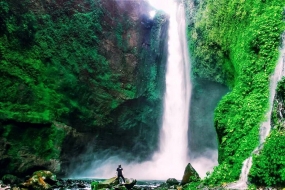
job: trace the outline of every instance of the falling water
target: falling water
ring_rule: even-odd
[[[270,105],[267,113],[266,114],[266,118],[265,122],[262,123],[260,129],[260,141],[259,146],[251,153],[254,154],[260,151],[263,147],[266,138],[269,134],[271,128],[270,121],[273,104],[274,99],[277,85],[278,81],[284,76],[285,76],[285,67],[284,69],[285,63],[285,32],[282,36],[283,41],[282,48],[280,51],[280,56],[274,72],[270,79],[270,90],[269,101]],[[235,183],[229,184],[226,188],[233,189],[247,189],[248,176],[250,169],[252,165],[252,156],[248,157],[243,163],[242,172],[241,171],[240,179]]]
[[[178,4],[171,0],[165,1],[150,1],[169,14],[168,49],[166,80],[166,89],[164,97],[164,109],[162,126],[160,134],[160,138],[159,151],[155,153],[151,161],[136,165],[132,165],[132,167],[138,167],[143,168],[144,172],[140,174],[142,178],[162,179],[173,178],[181,179],[186,165],[187,165],[187,147],[188,141],[187,132],[188,128],[189,108],[191,86],[190,81],[190,71],[188,51],[185,30],[185,16],[183,4]]]
[[[163,123],[160,138],[160,151],[154,155],[155,162],[161,167],[160,170],[167,173],[166,177],[174,177],[179,179],[182,177],[184,169],[187,164],[187,147],[188,141],[187,134],[188,128],[189,106],[191,86],[190,83],[189,57],[187,51],[187,42],[186,44],[184,9],[181,3],[178,5],[173,2],[169,5],[168,10],[170,17],[169,33],[167,66],[166,79],[166,90],[164,100],[164,106]]]
[[[166,89],[164,97],[164,107],[163,120],[160,135],[160,140],[159,149],[153,156],[151,160],[141,163],[126,163],[121,157],[113,157],[103,161],[94,162],[94,170],[89,172],[88,176],[104,178],[109,178],[115,175],[115,169],[119,163],[125,168],[124,173],[125,177],[130,177],[138,179],[149,179],[164,180],[171,178],[182,179],[183,173],[185,168],[188,163],[187,152],[188,138],[187,133],[188,127],[189,107],[191,87],[190,80],[190,71],[189,60],[186,36],[185,19],[184,7],[173,0],[151,0],[150,4],[156,8],[165,11],[169,16],[168,49],[166,79]]]

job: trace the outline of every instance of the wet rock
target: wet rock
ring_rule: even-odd
[[[185,169],[183,177],[181,183],[181,185],[184,185],[191,182],[198,181],[200,180],[200,178],[198,174],[195,169],[194,169],[190,163],[189,162]]]
[[[76,185],[78,186],[76,187],[81,188],[86,188],[87,186],[82,182]]]

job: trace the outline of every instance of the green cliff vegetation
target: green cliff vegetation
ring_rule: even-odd
[[[0,152],[2,158],[6,157],[13,158],[3,172],[12,171],[21,164],[19,155],[15,153],[23,147],[31,147],[30,154],[43,160],[60,159],[60,149],[54,150],[51,146],[60,147],[66,136],[53,127],[54,121],[70,126],[80,132],[86,133],[88,137],[84,143],[95,142],[94,151],[104,150],[107,148],[132,152],[133,156],[137,156],[143,159],[149,156],[156,148],[161,110],[161,93],[163,89],[164,69],[163,57],[165,33],[167,24],[165,16],[159,13],[144,34],[140,32],[142,28],[139,13],[136,18],[131,18],[127,9],[122,11],[115,1],[96,1],[86,0],[79,3],[73,0],[67,1],[36,1],[24,0],[20,2],[0,0],[0,84],[2,88],[0,95],[0,142],[11,144],[11,148],[6,147],[8,151]],[[149,37],[145,46],[140,46],[144,39]],[[17,130],[25,136],[18,138]],[[70,147],[64,147],[66,155]],[[1,165],[7,162],[0,159]],[[135,1],[132,8],[138,6]],[[123,137],[128,140],[122,142]],[[77,153],[82,154],[84,149]],[[37,141],[42,137],[43,141]],[[36,149],[41,146],[45,148]],[[35,134],[39,135],[34,139]]]
[[[121,101],[115,97],[116,93],[120,93],[127,98],[129,93],[125,95],[121,91],[119,82],[115,81],[118,77],[112,74],[107,61],[103,56],[99,54],[97,48],[99,42],[97,33],[102,29],[99,23],[100,11],[96,11],[85,13],[77,13],[69,17],[63,16],[54,21],[49,14],[36,15],[30,11],[20,15],[9,9],[9,5],[5,2],[2,2],[1,11],[2,26],[1,35],[1,86],[5,89],[1,94],[1,118],[17,120],[22,122],[41,123],[64,118],[68,121],[72,116],[76,123],[76,118],[85,118],[89,125],[96,126],[106,125],[110,120],[105,116]],[[96,114],[96,119],[92,118]]]
[[[195,12],[194,23],[189,26],[188,34],[193,63],[193,76],[197,78],[205,78],[227,84],[231,88],[231,92],[224,96],[215,111],[215,126],[218,134],[219,148],[219,164],[210,175],[205,178],[204,183],[212,186],[219,185],[238,180],[239,176],[241,172],[242,162],[251,155],[252,151],[259,145],[259,127],[264,118],[269,106],[268,100],[269,94],[269,76],[273,71],[279,55],[280,37],[285,28],[284,20],[284,2],[280,0],[239,0],[225,1],[205,0],[199,3],[197,11]],[[280,174],[279,179],[271,185],[276,185],[284,182],[284,171],[281,169],[277,169]],[[264,159],[265,154],[271,154],[273,160],[280,152],[276,151],[265,153],[263,158],[256,158],[254,162]],[[264,177],[264,174],[257,175],[256,170],[253,169],[254,183]],[[265,149],[270,146],[271,140],[268,140],[268,145],[265,145]],[[274,131],[271,136],[277,135]],[[263,165],[264,170],[268,165]]]
[[[285,183],[285,150],[285,131],[284,120],[283,116],[285,112],[284,108],[285,86],[285,78],[283,78],[278,84],[276,91],[276,98],[274,102],[271,119],[272,130],[270,134],[267,138],[263,148],[258,155],[254,155],[253,160],[253,165],[250,171],[249,180],[253,183],[260,186],[271,186],[284,187]]]

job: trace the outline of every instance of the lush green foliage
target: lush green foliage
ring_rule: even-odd
[[[273,130],[270,135],[266,140],[263,146],[264,146],[260,153],[256,155],[254,155],[253,160],[253,165],[250,171],[249,178],[251,182],[261,186],[285,186],[285,156],[284,152],[285,148],[285,135],[284,120],[283,116],[285,112],[284,108],[285,86],[285,80],[284,76],[279,83],[276,92],[276,99],[275,99],[271,116],[271,123],[273,127]]]
[[[214,170],[212,174],[205,179],[206,184],[215,185],[233,181],[238,179],[241,171],[242,163],[252,152],[259,142],[259,127],[268,108],[269,82],[269,75],[272,73],[278,57],[278,48],[280,41],[280,36],[284,29],[284,22],[282,22],[284,1],[278,0],[265,1],[248,0],[239,0],[225,1],[206,0],[200,3],[199,8],[196,14],[194,25],[189,27],[190,49],[193,56],[193,68],[194,76],[205,78],[227,83],[232,89],[221,101],[215,111],[215,126],[218,134],[219,146],[219,165]]]
[[[123,99],[134,98],[134,89],[132,87],[122,88],[118,79],[118,75],[114,74],[110,68],[109,64],[104,56],[100,55],[98,51],[99,39],[98,35],[102,33],[102,27],[99,21],[101,17],[102,13],[99,8],[87,13],[76,13],[69,17],[61,15],[60,19],[53,20],[53,15],[46,14],[40,15],[36,15],[31,12],[25,12],[21,15],[14,13],[7,3],[3,0],[0,12],[1,14],[2,24],[0,41],[1,57],[1,76],[0,81],[1,85],[5,90],[0,94],[1,118],[40,123],[65,118],[64,121],[70,124],[70,118],[73,118],[75,124],[84,118],[86,125],[97,126],[104,126],[112,120],[107,117],[111,110],[118,106]]]
[[[201,182],[193,182],[188,184],[184,187],[183,188],[183,189],[192,190],[200,189],[197,187],[199,186]]]
[[[281,132],[276,129],[271,132],[270,136],[266,140],[266,142],[264,146],[259,155],[254,155],[253,160],[253,165],[250,171],[249,179],[252,183],[263,186],[285,186],[285,135],[284,130]]]

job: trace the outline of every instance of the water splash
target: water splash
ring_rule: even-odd
[[[275,95],[278,81],[284,76],[285,76],[285,32],[282,36],[283,41],[282,45],[282,49],[280,51],[280,56],[276,66],[274,72],[270,78],[270,88],[269,103],[270,105],[267,113],[266,114],[266,118],[265,122],[262,123],[260,127],[260,132],[259,137],[260,135],[260,141],[259,145],[251,154],[255,154],[259,152],[262,148],[266,138],[269,134],[271,129],[271,114]],[[240,177],[240,179],[236,182],[228,185],[227,188],[230,189],[247,189],[248,180],[248,176],[250,169],[252,165],[252,156],[248,157],[243,163],[242,171]]]

